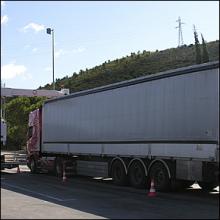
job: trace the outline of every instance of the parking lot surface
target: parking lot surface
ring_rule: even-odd
[[[17,173],[16,169],[6,170],[1,173],[1,219],[37,219],[93,219],[113,219],[117,218],[124,219],[178,219],[182,218],[197,219],[219,219],[219,188],[212,192],[202,192],[200,188],[196,184],[191,188],[177,192],[162,193],[156,192],[156,197],[147,197],[148,190],[140,189],[136,189],[129,187],[121,187],[113,185],[112,181],[108,179],[88,178],[75,176],[68,178],[66,182],[62,182],[62,177],[61,179],[51,175],[45,174],[31,174],[26,166],[20,166],[21,173]]]

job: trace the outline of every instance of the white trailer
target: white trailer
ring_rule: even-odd
[[[147,186],[149,181],[154,178],[156,190],[166,190],[173,184],[180,183],[185,186],[197,181],[203,189],[212,189],[218,185],[219,139],[219,62],[212,62],[204,64],[191,66],[168,71],[106,86],[71,94],[67,96],[45,101],[41,109],[30,114],[29,123],[30,130],[28,144],[29,159],[28,164],[33,173],[42,168],[55,171],[59,176],[64,166],[72,166],[78,175],[112,177],[116,184],[121,185],[129,183],[133,186],[139,188]]]

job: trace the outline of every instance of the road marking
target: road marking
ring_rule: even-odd
[[[35,194],[45,197],[56,200],[60,202],[71,201],[76,200],[75,198],[65,199],[61,199],[57,197],[52,196],[45,194],[41,193],[26,189],[26,188],[21,187],[10,184],[7,184],[2,182],[1,184],[14,188],[16,188],[24,191],[29,192],[33,194]]]

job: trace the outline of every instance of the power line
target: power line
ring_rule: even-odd
[[[179,16],[178,20],[175,21],[178,22],[178,26],[176,28],[180,29],[178,31],[178,47],[182,46],[184,44],[183,39],[182,28],[182,24],[186,24],[182,22],[181,23],[181,19]]]

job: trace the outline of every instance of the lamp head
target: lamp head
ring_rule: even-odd
[[[47,28],[46,31],[47,34],[51,34],[51,30],[52,32],[51,28]]]

